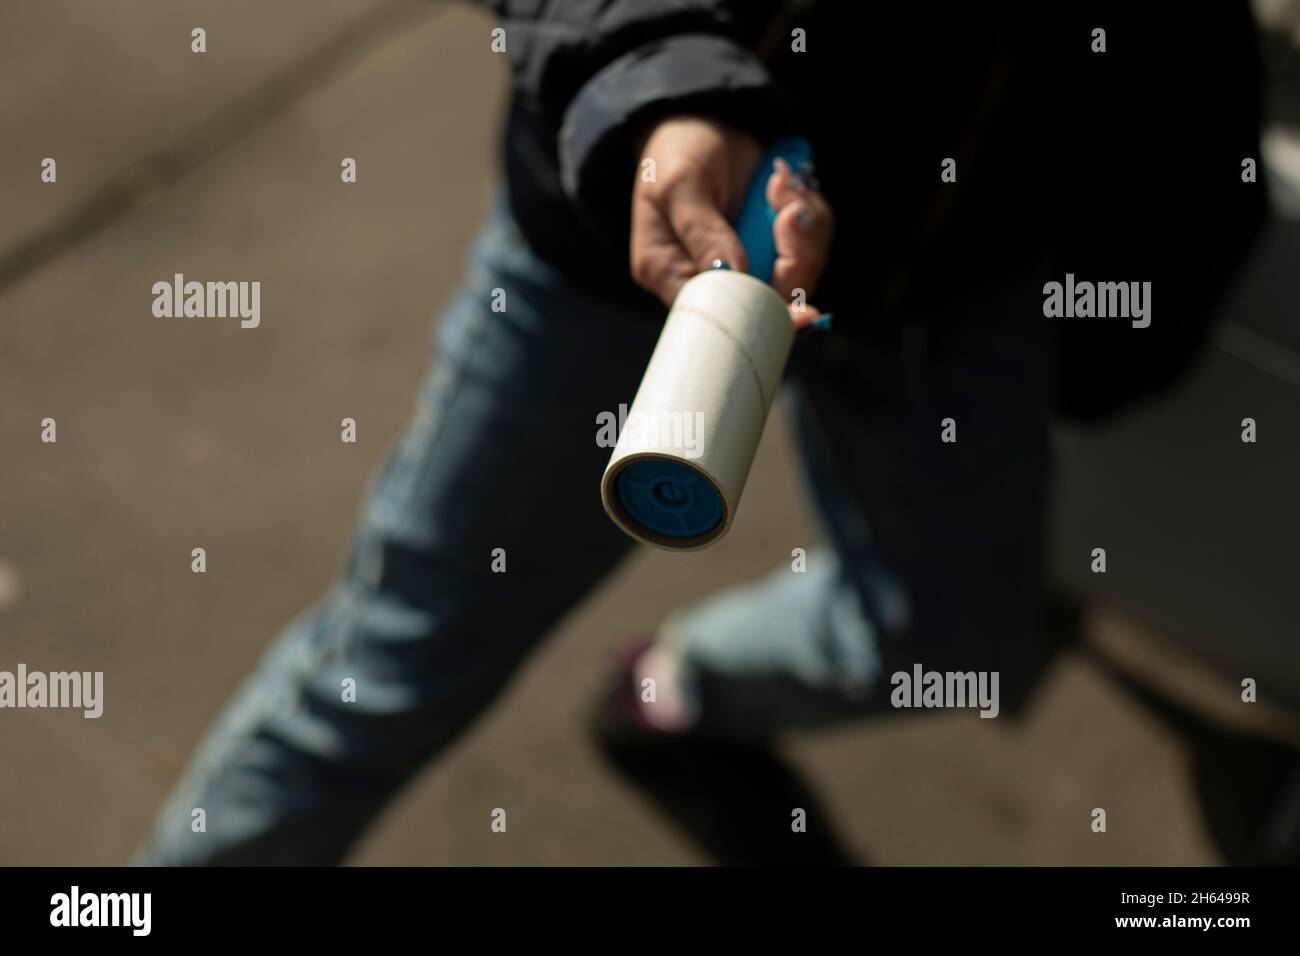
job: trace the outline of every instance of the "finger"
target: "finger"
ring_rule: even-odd
[[[801,331],[815,323],[822,317],[823,313],[815,307],[806,303],[801,306],[791,302],[788,307],[796,332]]]
[[[633,203],[630,248],[630,266],[633,279],[639,286],[656,295],[667,305],[671,305],[682,285],[697,272],[674,232],[657,205],[647,198],[639,198]]]
[[[788,301],[796,295],[795,290],[802,289],[805,298],[816,289],[829,254],[833,228],[833,219],[829,207],[818,194],[809,192],[802,198],[784,207],[778,214],[773,226],[777,255],[772,272],[772,286]]]
[[[778,157],[774,161],[773,168],[766,185],[766,199],[770,207],[777,212],[794,202],[798,201],[808,191],[806,185],[799,179],[786,161]]]
[[[748,268],[747,255],[732,226],[699,184],[688,180],[666,196],[666,215],[677,239],[697,271],[708,269],[715,260],[727,261],[735,270],[744,271]]]

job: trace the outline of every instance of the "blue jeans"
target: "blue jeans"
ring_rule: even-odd
[[[435,359],[406,432],[380,471],[363,507],[346,572],[323,601],[286,629],[215,723],[165,807],[137,863],[334,863],[398,788],[485,708],[547,631],[615,566],[632,545],[602,512],[597,485],[610,451],[595,444],[597,414],[631,400],[656,338],[662,314],[630,315],[627,302],[604,299],[548,267],[528,249],[507,217],[497,216],[475,245],[465,287],[443,314]],[[1037,284],[1022,279],[967,297],[960,306],[873,326],[870,316],[837,315],[837,330],[797,344],[789,376],[800,446],[830,547],[808,553],[805,572],[785,563],[771,575],[670,615],[657,634],[678,655],[683,691],[696,701],[704,731],[750,737],[888,708],[889,674],[921,661],[927,669],[1014,670],[1029,638],[1043,558],[1050,358]],[[957,442],[939,441],[944,418],[956,419]],[[496,548],[506,550],[506,574],[491,569]],[[505,311],[493,311],[494,289],[505,291]],[[206,829],[193,832],[195,809],[206,812]],[[343,700],[346,678],[355,679],[355,700]]]

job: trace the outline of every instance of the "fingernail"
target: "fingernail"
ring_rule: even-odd
[[[727,261],[722,259],[714,259],[711,264],[711,269],[720,270],[731,270],[732,268],[731,264]]]
[[[810,207],[804,206],[797,211],[794,217],[795,221],[801,228],[807,229],[812,225],[813,217]]]
[[[829,313],[823,315],[813,322],[801,329],[796,335],[796,339],[800,340],[819,332],[828,331],[831,327],[833,316]]]

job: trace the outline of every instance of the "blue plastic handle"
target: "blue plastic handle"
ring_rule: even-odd
[[[769,205],[766,198],[766,184],[773,170],[773,163],[778,158],[784,159],[796,173],[812,161],[813,150],[810,141],[799,137],[790,137],[776,142],[766,152],[750,185],[736,223],[736,229],[749,261],[748,273],[765,282],[770,282],[776,257],[773,229],[776,213]]]

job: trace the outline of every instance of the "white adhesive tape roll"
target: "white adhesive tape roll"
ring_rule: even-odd
[[[681,551],[703,548],[717,541],[730,528],[793,342],[794,328],[784,301],[769,285],[743,273],[716,268],[689,280],[675,299],[602,479],[602,501],[611,518],[632,537],[662,548]]]

